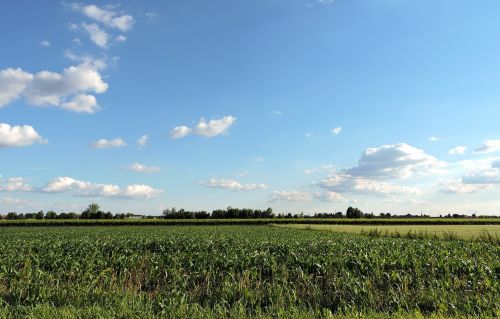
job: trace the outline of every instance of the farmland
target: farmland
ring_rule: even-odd
[[[146,218],[144,219],[42,219],[0,220],[0,227],[14,227],[23,226],[27,227],[50,226],[158,226],[164,226],[199,225],[203,226],[216,225],[258,225],[281,224],[299,224],[322,225],[500,225],[500,218],[375,218],[371,219],[367,218],[279,218],[260,218],[240,219],[236,218],[228,219],[159,219]]]
[[[375,238],[357,235],[262,226],[160,226],[66,227],[9,227],[0,229],[0,317],[69,318],[119,317],[124,318],[241,318],[245,317],[268,318],[340,318],[363,314],[371,318],[408,317],[420,318],[423,314],[438,317],[494,317],[500,315],[500,246],[491,243],[454,240]]]
[[[442,239],[451,237],[455,237],[461,239],[477,240],[489,238],[493,239],[500,240],[500,225],[326,225],[289,224],[285,225],[279,225],[279,227],[298,229],[319,230],[324,231],[344,233],[350,233],[374,235],[393,237],[415,237],[440,238]]]

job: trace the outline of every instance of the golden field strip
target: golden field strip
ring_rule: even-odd
[[[500,225],[322,225],[300,224],[287,224],[285,225],[274,225],[278,227],[324,231],[343,233],[349,233],[364,234],[375,231],[380,231],[382,236],[393,236],[399,233],[403,237],[409,233],[424,234],[430,237],[444,238],[449,235],[462,239],[475,239],[489,234],[493,237],[500,238]]]

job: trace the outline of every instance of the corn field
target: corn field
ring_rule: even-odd
[[[138,226],[115,227],[9,227],[0,230],[0,318],[212,318],[319,318],[329,318],[357,316],[383,316],[418,317],[430,315],[448,317],[498,317],[500,313],[500,246],[491,243],[448,240],[389,238],[288,229],[265,226],[172,226],[166,227]]]

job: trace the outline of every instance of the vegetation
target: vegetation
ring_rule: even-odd
[[[388,238],[372,238],[365,236],[275,228],[264,226],[208,226],[204,227],[141,227],[17,228],[3,229],[0,233],[0,316],[46,318],[50,317],[195,318],[312,318],[354,315],[360,313],[386,317],[392,316],[421,318],[421,314],[454,317],[492,317],[500,315],[500,245],[458,241],[412,240]]]
[[[354,233],[376,237],[412,238],[425,239],[461,239],[476,240],[500,243],[500,225],[318,225],[296,224],[289,224],[285,225],[276,225],[282,227],[300,229],[314,230],[344,233]]]
[[[166,219],[144,218],[137,219],[121,218],[113,219],[46,219],[40,220],[32,219],[0,220],[0,227],[27,226],[25,227],[46,226],[121,226],[125,225],[132,226],[167,226],[184,225],[188,226],[201,225],[264,225],[277,224],[281,225],[292,224],[323,225],[500,225],[500,218],[455,219],[435,218],[422,218],[417,220],[412,218],[370,219],[332,219],[328,218],[324,219],[314,218],[285,218],[263,219]]]
[[[212,219],[281,219],[302,218],[343,219],[389,219],[393,218],[420,219],[430,218],[430,216],[424,215],[415,215],[407,214],[400,216],[387,213],[381,213],[377,216],[373,213],[363,213],[360,209],[352,207],[348,207],[345,214],[341,212],[331,213],[317,213],[312,216],[302,214],[282,213],[275,214],[271,207],[264,210],[243,208],[245,209],[228,207],[227,209],[218,209],[214,210],[210,213],[206,211],[193,211],[182,209],[178,210],[174,208],[164,210],[162,216],[144,215],[140,215],[129,213],[114,214],[110,212],[103,212],[98,204],[92,203],[80,214],[73,212],[67,213],[63,212],[59,214],[53,211],[49,211],[45,214],[41,211],[34,213],[19,214],[15,212],[10,212],[3,216],[0,213],[0,219],[13,220],[29,220],[34,219],[38,220],[47,219],[91,219],[95,220],[108,219],[122,219],[133,218],[154,219],[158,218],[179,220],[180,219],[195,219],[199,220]],[[494,216],[482,216],[478,217],[474,214],[470,216],[455,214],[450,214],[439,217],[446,219],[450,218],[457,219],[475,218],[486,219],[494,219],[499,218]]]

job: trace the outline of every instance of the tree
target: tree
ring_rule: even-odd
[[[55,212],[51,210],[52,211],[48,211],[45,215],[45,219],[56,219],[57,217],[57,216],[56,212]]]
[[[83,219],[94,219],[98,217],[98,214],[100,210],[100,206],[99,205],[95,203],[92,203],[82,212],[81,217]]]
[[[351,207],[349,207],[346,212],[346,217],[349,218],[359,218],[363,217],[364,214],[363,213],[360,209]]]
[[[35,214],[35,218],[38,220],[40,220],[44,218],[44,213],[42,209],[41,211],[40,211]]]

